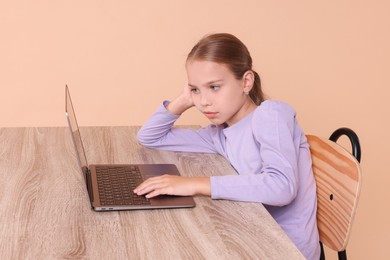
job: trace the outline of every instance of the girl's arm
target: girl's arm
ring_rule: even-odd
[[[174,124],[181,114],[190,108],[194,106],[191,95],[190,88],[186,86],[182,94],[181,94],[171,102],[166,101],[159,108],[142,127],[137,134],[137,138],[140,143],[146,147],[164,150],[190,152],[217,153],[213,144],[213,136],[216,132],[213,126],[209,126],[198,130],[185,128],[175,128]]]
[[[148,179],[138,186],[134,191],[137,195],[145,195],[146,193],[146,198],[151,198],[162,194],[171,195],[188,196],[199,195],[210,196],[210,177],[188,177],[168,175],[164,175],[162,176],[154,177]]]
[[[244,165],[239,164],[234,166],[241,174],[237,175],[215,176],[211,177],[212,199],[224,199],[254,202],[260,202],[264,204],[275,206],[282,206],[290,204],[297,195],[298,185],[311,181],[310,175],[311,169],[310,155],[307,146],[302,146],[305,141],[302,132],[295,119],[295,111],[290,107],[282,103],[272,101],[266,101],[261,104],[261,108],[255,111],[252,120],[253,139],[244,141],[241,146],[245,146],[245,141],[252,142],[254,141],[259,143],[259,147],[246,150],[246,156],[253,155],[251,160],[254,165],[252,169],[254,172],[247,174],[249,162]]]

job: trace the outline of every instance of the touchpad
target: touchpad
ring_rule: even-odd
[[[158,174],[147,174],[142,176],[144,180],[146,180],[153,177],[162,176]]]

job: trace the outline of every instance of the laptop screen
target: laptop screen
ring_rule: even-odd
[[[88,165],[86,157],[85,152],[80,134],[79,129],[77,122],[76,117],[72,103],[68,87],[66,85],[66,100],[65,102],[66,106],[65,110],[68,121],[69,126],[72,136],[73,142],[77,152],[77,155],[81,168],[88,167]]]

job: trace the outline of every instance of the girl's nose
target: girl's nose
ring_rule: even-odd
[[[201,94],[201,104],[202,106],[206,106],[210,105],[210,101],[208,96],[205,94]]]

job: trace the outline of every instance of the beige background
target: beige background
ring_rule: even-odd
[[[286,101],[296,108],[300,122],[306,133],[313,133],[326,137],[336,128],[346,126],[355,130],[361,139],[364,180],[360,202],[347,252],[351,259],[389,259],[390,220],[390,174],[387,168],[390,126],[388,118],[389,105],[390,31],[390,1],[267,1],[263,0],[221,1],[200,0],[188,1],[25,1],[0,1],[0,127],[39,126],[65,126],[64,103],[64,85],[70,86],[80,125],[141,125],[163,100],[175,97],[185,82],[184,60],[189,50],[204,34],[216,32],[229,32],[238,36],[251,50],[255,68],[262,77],[264,89],[270,98]],[[208,122],[194,110],[184,115],[179,124],[204,124]]]

